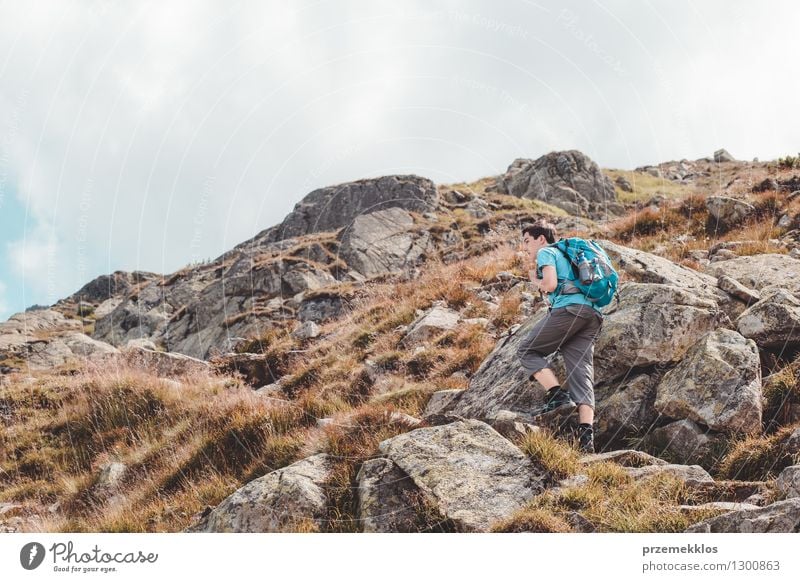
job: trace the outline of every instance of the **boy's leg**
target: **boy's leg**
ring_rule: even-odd
[[[584,326],[583,321],[563,309],[556,309],[535,324],[529,333],[520,343],[517,350],[517,355],[523,367],[529,375],[534,377],[545,389],[551,388],[559,383],[545,356],[555,352],[576,333]]]
[[[583,320],[585,323],[581,329],[571,337],[570,341],[561,346],[561,352],[564,359],[567,377],[565,383],[568,388],[570,396],[578,405],[579,423],[593,424],[595,403],[594,392],[594,372],[593,361],[594,343],[601,327],[601,321],[594,314],[592,317]]]

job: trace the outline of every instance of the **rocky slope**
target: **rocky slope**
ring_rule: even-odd
[[[35,491],[41,472],[25,460],[62,446],[63,427],[45,417],[64,403],[48,387],[62,374],[73,374],[77,393],[96,384],[103,369],[142,369],[162,387],[147,392],[145,418],[173,410],[147,431],[183,432],[181,409],[171,392],[195,383],[245,407],[220,422],[267,418],[247,427],[227,425],[180,442],[179,476],[164,461],[162,479],[144,494],[133,476],[166,453],[159,443],[146,455],[135,442],[118,441],[115,463],[95,447],[82,465],[89,483],[84,493],[52,493],[51,515],[96,516],[89,528],[130,530],[105,516],[142,497],[172,495],[211,478],[197,467],[212,445],[239,459],[243,440],[255,439],[247,451],[262,460],[212,465],[211,474],[225,482],[210,497],[179,501],[191,511],[210,505],[196,516],[150,518],[195,531],[648,531],[799,531],[797,476],[800,446],[800,365],[795,360],[800,347],[800,195],[792,190],[794,177],[767,164],[684,160],[625,172],[601,170],[583,154],[571,150],[513,162],[505,174],[470,185],[437,186],[417,176],[390,176],[338,185],[310,193],[281,224],[264,231],[215,260],[168,275],[119,272],[97,279],[52,307],[19,314],[0,326],[0,415],[13,436],[1,442],[5,493],[0,496],[0,519],[10,529],[34,528],[41,515],[20,491]],[[515,355],[519,340],[546,312],[541,299],[529,293],[514,249],[520,225],[542,216],[556,222],[562,235],[594,236],[605,247],[623,277],[618,302],[609,306],[595,353],[598,455],[579,458],[569,447],[572,423],[531,414],[544,395],[525,378]],[[609,486],[646,497],[659,519],[626,523],[589,502],[570,505],[569,498],[615,495]],[[102,409],[93,415],[112,414],[103,446],[120,439],[115,412]],[[70,470],[70,461],[56,452],[46,471]],[[46,446],[23,437],[34,426],[51,439]],[[42,402],[28,399],[32,389],[49,395]],[[203,412],[213,426],[216,413]],[[564,375],[558,355],[552,363]]]

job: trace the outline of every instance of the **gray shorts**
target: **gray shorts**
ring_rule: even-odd
[[[585,404],[595,408],[593,354],[595,341],[602,327],[603,316],[589,305],[569,305],[564,307],[551,310],[546,317],[537,323],[520,343],[517,354],[523,367],[530,375],[550,366],[547,356],[560,350],[564,360],[567,377],[562,385],[576,404]]]

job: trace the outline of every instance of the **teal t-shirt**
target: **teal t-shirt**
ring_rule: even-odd
[[[558,282],[573,280],[572,268],[566,257],[557,249],[550,247],[544,247],[537,252],[538,277],[542,277],[542,268],[549,265],[555,267],[557,276]],[[547,294],[552,309],[563,307],[574,304],[583,304],[591,306],[599,312],[602,312],[601,308],[598,308],[581,293],[567,294],[558,294],[555,292]]]

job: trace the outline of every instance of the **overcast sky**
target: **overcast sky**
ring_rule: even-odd
[[[704,157],[723,146],[739,159],[770,159],[800,150],[796,30],[800,6],[794,2],[697,1],[621,2],[437,1],[353,1],[21,2],[8,0],[0,4],[0,321],[34,303],[53,304],[101,273],[136,269],[169,273],[193,261],[211,258],[281,220],[304,195],[317,187],[391,173],[416,173],[440,182],[464,181],[502,172],[516,157],[536,157],[553,150],[579,148],[605,167],[629,168],[665,160]]]

